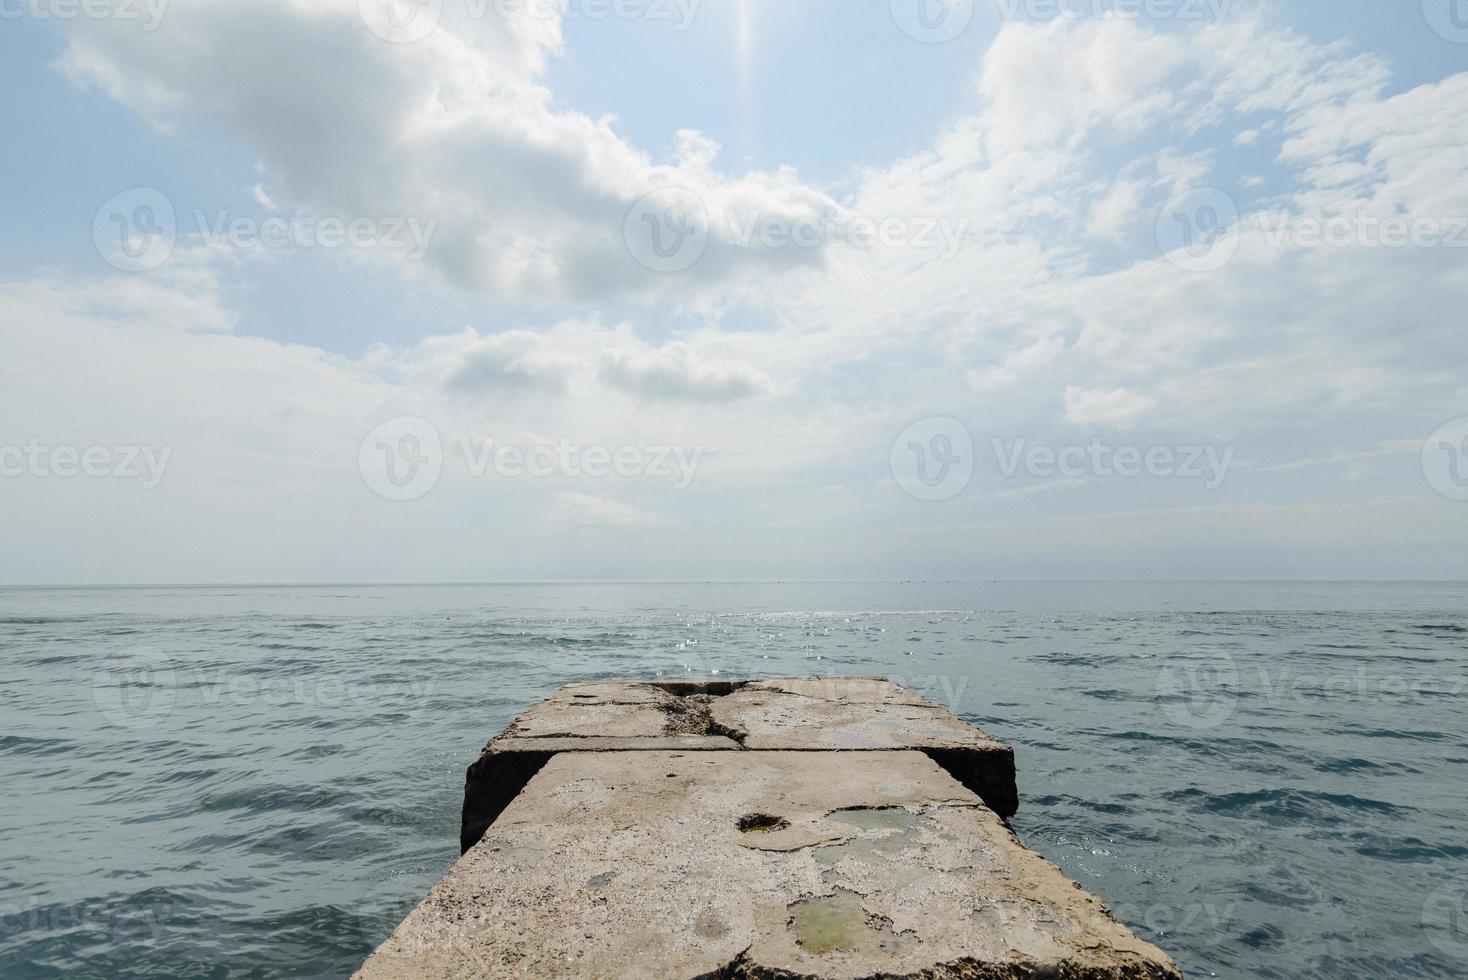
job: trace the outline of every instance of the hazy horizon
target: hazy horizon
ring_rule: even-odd
[[[1188,579],[1166,578],[1142,579],[1088,579],[1066,578],[1035,579],[949,578],[800,579],[796,578],[743,579],[608,579],[433,581],[311,581],[166,582],[0,583],[0,589],[198,589],[221,588],[350,588],[518,586],[681,585],[745,585],[894,584],[939,582],[949,584],[1075,584],[1140,585],[1157,584],[1202,585],[1253,584],[1310,585],[1391,584],[1401,585],[1422,584],[1445,585],[1468,584],[1468,579],[1356,578],[1350,579],[1295,579],[1273,578],[1237,579]]]

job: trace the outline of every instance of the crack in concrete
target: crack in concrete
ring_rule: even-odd
[[[685,695],[674,695],[675,700],[659,706],[669,716],[663,733],[670,735],[716,736],[728,738],[743,748],[748,732],[731,728],[716,721],[712,715],[712,705],[715,698],[725,695],[689,694]]]

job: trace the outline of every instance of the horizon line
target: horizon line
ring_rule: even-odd
[[[1014,579],[988,578],[772,579],[710,579],[546,579],[459,581],[351,581],[148,583],[0,583],[0,590],[124,589],[311,588],[431,588],[529,586],[715,585],[874,585],[937,584],[974,585],[993,584],[1162,585],[1281,585],[1424,584],[1441,585],[1468,584],[1468,578],[1448,579],[1420,578],[1354,578],[1332,579],[1296,578],[1223,578],[1219,579],[1125,578],[1020,578]]]

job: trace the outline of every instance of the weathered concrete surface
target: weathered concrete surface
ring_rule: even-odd
[[[904,688],[881,678],[809,678],[756,681],[742,686],[731,695],[711,701],[710,709],[715,728],[734,737],[747,749],[820,750],[918,749],[924,751],[1004,818],[1013,815],[1019,807],[1013,749]]]
[[[1012,816],[1018,805],[1013,750],[908,690],[881,678],[808,678],[759,681],[657,682],[598,681],[567,685],[519,716],[501,735],[492,740],[467,773],[461,824],[461,850],[468,851],[547,760],[561,751],[726,750],[736,748],[805,750],[918,748],[926,752],[1003,817]]]
[[[734,689],[730,682],[691,683],[586,682],[566,685],[516,718],[503,733],[492,740],[467,772],[461,816],[461,852],[471,848],[540,768],[555,754],[566,751],[731,750],[740,746],[728,737],[711,734],[707,702]]]
[[[1063,978],[1070,980],[1180,977],[1168,957],[1118,924],[1100,903],[1017,840],[997,815],[921,752],[896,750],[830,753],[740,751],[561,753],[549,760],[481,841],[433,889],[357,974],[364,980],[467,977],[836,978],[868,977]]]

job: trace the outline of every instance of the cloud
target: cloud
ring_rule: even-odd
[[[1437,368],[1456,346],[1442,332],[1448,308],[1468,298],[1468,277],[1452,272],[1454,249],[1382,248],[1361,240],[1336,249],[1270,241],[1256,229],[1259,206],[1299,216],[1392,215],[1433,223],[1468,214],[1468,124],[1454,107],[1468,96],[1468,73],[1383,98],[1390,76],[1382,57],[1309,41],[1257,12],[1212,29],[1160,33],[1135,22],[1075,21],[1005,26],[986,57],[979,108],[921,151],[864,175],[852,208],[879,213],[957,213],[972,217],[972,240],[948,263],[908,251],[839,256],[827,273],[782,283],[764,299],[805,364],[887,361],[886,389],[926,390],[932,403],[943,404],[955,373],[985,397],[972,411],[1027,426],[1062,402],[1066,424],[1159,422],[1212,433],[1218,425],[1251,426],[1282,415],[1300,439],[1347,424],[1321,415],[1347,406],[1383,427],[1408,404],[1446,406],[1460,386]],[[1152,231],[1177,194],[1214,184],[1244,217],[1238,256],[1204,275],[1165,260]],[[1246,122],[1249,129],[1285,134],[1286,144],[1267,183],[1229,170],[1228,143]],[[1117,66],[1158,45],[1158,67],[1130,72]],[[1108,100],[1117,91],[1137,99],[1136,110],[1114,111]],[[1152,92],[1166,92],[1168,105],[1154,105]]]
[[[626,350],[609,350],[604,356],[599,375],[603,382],[647,400],[679,400],[716,403],[733,401],[766,393],[771,389],[770,378],[740,360],[711,362],[695,353],[685,342],[672,342],[659,348],[640,351]]]
[[[740,335],[705,333],[690,341],[671,341],[655,348],[640,340],[630,323],[607,325],[594,318],[565,320],[536,331],[518,329],[489,334],[470,326],[455,334],[427,337],[407,349],[373,348],[362,360],[385,377],[433,387],[450,395],[472,400],[491,400],[502,406],[511,401],[536,401],[544,411],[544,399],[574,400],[606,396],[607,389],[643,401],[662,401],[665,412],[675,405],[725,405],[774,393],[774,380],[736,353],[744,344]]]
[[[1064,393],[1065,415],[1066,421],[1079,426],[1099,426],[1126,427],[1156,407],[1155,399],[1130,389],[1122,388],[1111,390],[1090,390],[1068,385]]]
[[[438,221],[421,264],[381,245],[373,255],[402,263],[400,270],[459,290],[534,301],[594,300],[724,283],[819,264],[821,248],[758,247],[730,236],[729,228],[752,215],[771,222],[810,219],[838,210],[835,201],[784,172],[730,176],[715,170],[716,143],[694,132],[682,133],[674,157],[658,162],[614,132],[614,122],[558,108],[542,80],[549,60],[561,50],[560,16],[474,16],[470,0],[446,0],[439,29],[413,43],[388,44],[368,31],[356,0],[216,0],[175,5],[155,32],[139,32],[117,19],[70,21],[64,69],[81,84],[96,86],[168,131],[224,127],[259,157],[275,203],[343,219]],[[627,219],[640,200],[662,188],[686,188],[701,204],[692,220],[710,233],[706,251],[678,282],[638,262],[626,238]]]
[[[64,280],[53,278],[3,283],[8,298],[29,311],[28,318],[80,316],[89,317],[142,331],[150,328],[184,332],[229,332],[235,328],[240,317],[222,299],[221,271],[226,271],[249,259],[210,248],[177,249],[168,265],[148,276],[127,276],[90,280]]]
[[[999,150],[1015,150],[1050,140],[1074,146],[1104,120],[1107,126],[1126,132],[1139,131],[1171,108],[1174,98],[1162,83],[1186,60],[1186,45],[1170,37],[1143,29],[1129,19],[1109,18],[1069,23],[1066,17],[1044,24],[1011,23],[1001,33],[986,55],[978,89],[986,101],[985,121],[988,137]],[[1064,57],[1054,57],[1058,48],[1064,48]]]
[[[1062,339],[1054,336],[1045,336],[1028,346],[1014,350],[1005,356],[1000,364],[988,369],[971,371],[968,376],[970,384],[977,390],[982,392],[1014,385],[1052,367],[1055,361],[1065,353],[1066,345]]]
[[[573,366],[565,358],[558,358],[539,334],[527,331],[514,331],[482,337],[471,330],[456,339],[464,342],[456,353],[458,362],[443,382],[447,391],[465,394],[488,394],[529,392],[564,393]],[[430,349],[439,343],[431,339],[426,344]]]
[[[565,492],[557,495],[550,509],[550,519],[555,523],[587,528],[630,527],[640,527],[658,523],[655,516],[633,506],[582,493]]]
[[[1143,181],[1120,181],[1092,207],[1086,231],[1090,237],[1115,243],[1122,242],[1130,228],[1139,221],[1146,185]]]

